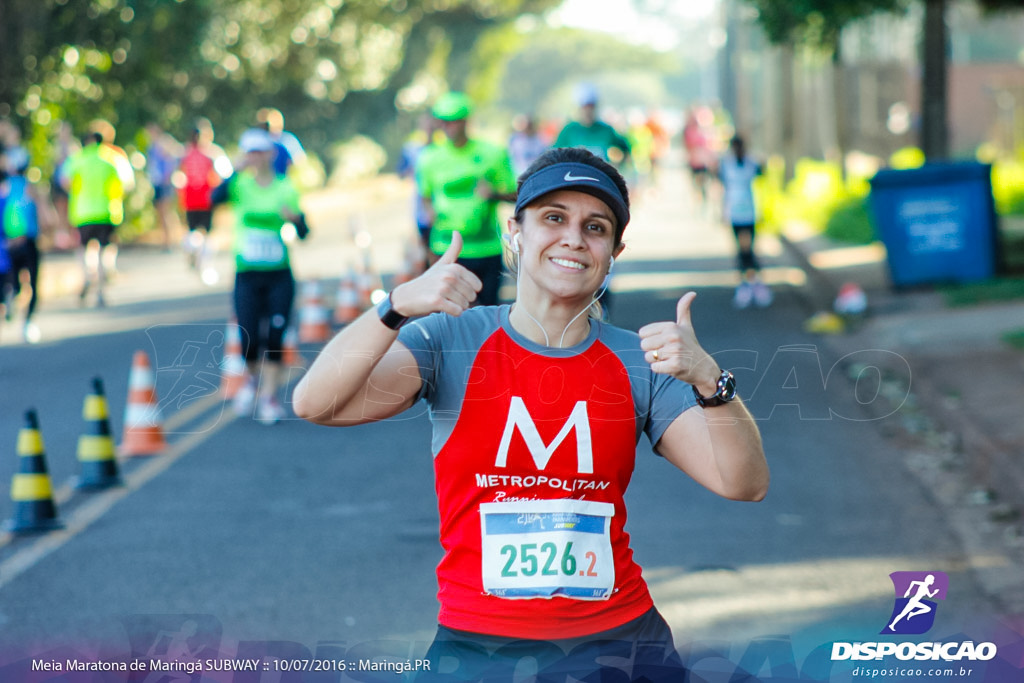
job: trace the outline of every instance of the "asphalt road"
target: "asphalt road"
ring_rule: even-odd
[[[433,570],[441,555],[428,449],[429,423],[420,412],[357,428],[329,429],[292,419],[270,428],[234,416],[214,395],[219,344],[229,310],[227,263],[220,285],[201,285],[177,254],[124,251],[122,273],[105,311],[78,310],[71,298],[55,299],[40,317],[45,343],[34,346],[7,344],[0,351],[0,481],[8,481],[16,465],[14,446],[25,408],[37,407],[65,530],[42,536],[0,537],[0,676],[29,656],[70,650],[101,656],[165,654],[177,637],[191,654],[325,656],[362,652],[412,658],[421,655],[433,633],[437,608]],[[720,652],[701,666],[725,668],[766,635],[783,640],[800,661],[831,640],[876,640],[893,607],[892,571],[939,570],[951,577],[938,635],[955,634],[989,618],[989,608],[970,575],[970,565],[999,559],[964,556],[926,490],[907,472],[877,413],[870,372],[857,385],[846,378],[846,364],[800,326],[806,317],[800,272],[770,239],[763,242],[767,274],[778,296],[771,309],[736,311],[731,306],[731,235],[688,205],[679,176],[671,175],[637,205],[625,256],[617,266],[613,321],[627,329],[674,317],[675,301],[690,287],[698,290],[693,321],[703,344],[734,370],[761,428],[774,479],[769,497],[759,505],[718,500],[659,459],[643,441],[630,493],[628,531],[657,603],[686,652]],[[82,429],[81,405],[94,375],[105,379],[115,433],[120,433],[132,353],[139,348],[152,355],[171,448],[166,455],[120,462],[128,486],[100,493],[75,492],[67,485],[78,470],[74,445]],[[319,197],[318,241],[295,250],[300,276],[332,278],[357,254],[352,230],[368,229],[385,268],[393,266],[406,231],[405,203],[348,204]],[[296,680],[274,671],[250,680]],[[883,350],[865,350],[856,360],[866,362]],[[0,518],[9,517],[9,503],[0,500]],[[316,346],[301,349],[311,359]]]

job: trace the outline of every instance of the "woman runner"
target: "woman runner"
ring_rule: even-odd
[[[511,680],[522,657],[532,658],[543,681],[590,680],[598,668],[621,668],[628,680],[681,681],[684,673],[667,625],[655,607],[629,545],[623,496],[634,468],[636,445],[643,431],[661,456],[709,489],[731,500],[760,500],[766,493],[769,476],[758,430],[735,390],[735,382],[698,343],[689,317],[693,292],[679,299],[676,320],[649,324],[635,334],[590,317],[604,279],[623,249],[622,236],[630,215],[626,183],[612,166],[583,149],[566,148],[547,151],[519,179],[515,213],[507,225],[519,283],[513,305],[470,307],[482,283],[455,261],[462,243],[458,236],[440,260],[419,278],[395,288],[379,306],[363,315],[330,342],[295,390],[294,407],[298,416],[323,425],[351,425],[389,418],[424,398],[433,422],[433,453],[444,557],[438,567],[440,611],[437,635],[427,655],[432,667],[416,680]]]

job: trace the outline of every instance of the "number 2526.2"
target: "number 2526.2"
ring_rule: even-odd
[[[567,542],[560,555],[556,543],[546,542],[538,546],[534,543],[528,543],[517,546],[509,544],[501,547],[500,554],[508,557],[501,573],[502,577],[527,576],[535,576],[539,573],[544,576],[556,576],[560,573],[569,576],[578,574],[582,576],[594,577],[599,575],[594,570],[597,560],[596,552],[589,551],[584,554],[589,563],[586,569],[578,569],[577,559],[572,553],[572,542]],[[516,568],[518,558],[518,573]]]

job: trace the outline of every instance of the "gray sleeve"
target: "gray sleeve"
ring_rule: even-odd
[[[653,378],[651,405],[647,422],[644,431],[648,436],[652,445],[656,446],[670,424],[680,415],[687,410],[696,406],[696,399],[691,385],[669,376],[651,373]]]
[[[437,313],[415,320],[402,327],[397,338],[412,354],[416,361],[422,381],[421,389],[416,398],[431,401],[437,386],[437,380],[441,370],[442,355],[441,351],[443,340],[449,332],[446,328],[449,316]]]
[[[636,333],[605,325],[601,336],[622,362],[629,376],[635,406],[637,422],[637,440],[641,431],[648,436],[652,446],[657,444],[670,424],[685,411],[697,405],[691,385],[669,376],[653,373],[640,346],[640,339]]]

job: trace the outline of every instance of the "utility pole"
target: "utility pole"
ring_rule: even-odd
[[[922,65],[923,69],[921,100],[921,147],[928,161],[938,161],[947,159],[949,155],[949,141],[947,111],[947,77],[948,59],[947,50],[948,34],[945,19],[946,0],[925,0]]]
[[[736,65],[738,58],[737,48],[739,23],[736,15],[735,0],[722,0],[720,7],[722,22],[726,36],[724,44],[718,53],[719,61],[719,95],[722,107],[735,117],[737,101],[737,72]]]

